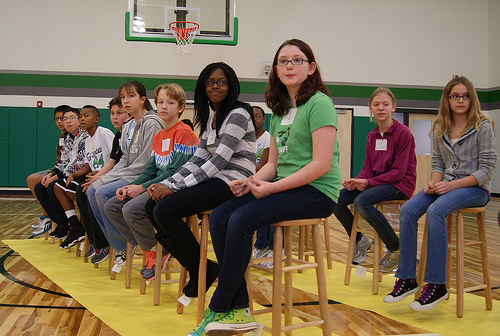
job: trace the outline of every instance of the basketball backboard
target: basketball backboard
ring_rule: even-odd
[[[129,0],[129,10],[126,14],[126,39],[130,41],[138,40],[141,41],[166,42],[177,43],[169,28],[170,23],[176,21],[187,21],[199,23],[199,29],[193,43],[198,44],[212,44],[237,45],[238,25],[235,15],[235,0]]]

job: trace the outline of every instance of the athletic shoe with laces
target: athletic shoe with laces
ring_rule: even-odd
[[[143,279],[146,281],[154,280],[155,276],[155,267],[156,251],[146,251],[146,262],[144,265],[143,269],[141,270]],[[171,255],[164,250],[163,252],[162,261],[162,267],[161,271],[162,273],[165,269],[168,262],[171,258]]]
[[[393,291],[384,297],[383,301],[387,303],[393,303],[398,302],[402,300],[406,297],[417,292],[419,288],[417,283],[415,279],[407,279],[405,280],[401,279],[397,279],[395,283]]]
[[[39,229],[39,228],[44,226],[46,222],[51,222],[51,220],[48,216],[44,216],[42,215],[38,218],[40,218],[38,222],[30,226],[31,228],[31,229],[35,230]]]
[[[266,253],[268,249],[266,248],[263,249],[255,248],[255,246],[252,255],[252,259],[260,258],[261,257]]]
[[[211,310],[208,308],[204,311],[203,315],[202,320],[198,325],[197,327],[193,329],[190,333],[187,334],[187,336],[204,336],[206,335],[205,330],[206,327],[209,323],[216,322],[225,316],[228,313],[216,313]]]
[[[421,295],[417,300],[412,302],[409,306],[412,310],[423,311],[428,310],[433,308],[442,301],[447,299],[449,295],[446,288],[446,284],[426,284],[423,288]]]
[[[93,244],[90,244],[88,249],[84,256],[86,259],[90,259],[95,255],[96,251],[96,250]]]
[[[69,248],[75,245],[79,242],[85,239],[85,232],[82,228],[78,227],[73,227],[75,228],[70,228],[69,232],[65,240],[61,243],[59,247],[60,249],[64,249]]]
[[[94,264],[98,264],[108,259],[109,255],[109,246],[108,246],[101,248],[97,248],[94,255],[91,259],[91,263]]]
[[[353,264],[360,264],[364,262],[367,258],[367,253],[368,249],[372,246],[373,242],[370,238],[362,234],[362,238],[358,241],[357,241],[355,245],[355,249],[353,259]]]
[[[264,258],[273,257],[274,253],[273,250],[269,249],[263,253],[260,257],[260,258]],[[272,260],[270,261],[260,262],[259,265],[269,268],[273,268],[273,262]]]
[[[68,229],[69,228],[65,227],[64,228],[59,225],[57,225],[55,229],[51,232],[50,231],[49,237],[52,238],[59,239],[65,239],[68,233]]]
[[[228,312],[224,317],[215,322],[211,322],[206,326],[205,331],[208,336],[218,336],[233,335],[239,333],[245,333],[254,330],[258,328],[258,324],[252,314],[249,308],[242,308],[238,309],[233,309]]]
[[[380,273],[388,273],[392,272],[395,268],[397,268],[399,260],[399,250],[393,252],[389,250],[387,250],[384,255],[380,262],[379,269]]]
[[[124,249],[116,252],[115,261],[115,265],[121,267],[125,266],[126,262],[126,253],[127,251],[128,250]],[[137,245],[133,247],[132,252],[132,256],[134,256],[137,249]]]
[[[33,231],[33,235],[36,236],[44,234],[52,228],[52,222],[49,218],[49,220],[44,222],[43,224]],[[49,235],[50,237],[50,234]]]

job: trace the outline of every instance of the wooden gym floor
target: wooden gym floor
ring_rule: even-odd
[[[70,296],[43,274],[0,241],[0,335],[119,335],[108,326]],[[373,334],[397,335],[406,334],[425,334],[427,331],[385,317],[378,314],[342,304],[329,304],[330,318],[334,320],[334,335],[348,335]],[[37,221],[40,210],[39,205],[29,195],[0,195],[0,240],[11,239],[27,239],[31,234],[30,225]],[[485,218],[487,232],[491,279],[494,299],[500,301],[500,230],[497,220],[497,214],[500,209],[500,199],[492,199],[488,205]],[[333,260],[344,263],[348,244],[347,235],[333,215],[330,219],[330,234]],[[479,250],[471,247],[465,256],[466,284],[481,279]],[[271,288],[270,280],[253,276],[254,299],[261,304],[270,304]],[[296,298],[305,303],[315,301],[314,297],[305,292],[297,291]],[[475,221],[466,215],[464,219],[466,235],[473,230]],[[318,309],[304,304],[304,309],[312,311]],[[371,325],[369,332],[363,331],[366,324]],[[482,296],[484,292],[480,291],[474,294]]]

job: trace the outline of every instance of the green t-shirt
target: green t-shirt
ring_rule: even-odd
[[[333,126],[337,129],[338,121],[336,111],[331,98],[320,92],[318,92],[304,104],[296,108],[291,109],[286,115],[282,116],[272,115],[270,126],[270,133],[274,138],[278,151],[277,174],[277,179],[282,179],[296,172],[312,161],[312,139],[311,132],[324,126]],[[334,148],[330,171],[309,184],[322,192],[337,203],[341,181],[341,177],[339,165],[339,152],[336,138]]]

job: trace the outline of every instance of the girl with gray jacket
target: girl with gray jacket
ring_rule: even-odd
[[[163,122],[156,113],[146,96],[146,90],[143,84],[137,81],[131,81],[121,86],[119,90],[119,96],[125,111],[131,115],[133,119],[122,129],[121,148],[123,155],[119,162],[108,172],[92,184],[87,191],[87,195],[93,213],[108,242],[116,251],[115,264],[119,267],[125,266],[126,252],[126,240],[110,221],[106,215],[104,208],[107,201],[115,195],[117,189],[129,184],[133,181],[143,172],[150,157],[154,135],[164,128]],[[105,248],[95,252],[103,255],[99,258],[99,262],[105,261],[110,250]]]
[[[447,278],[447,231],[446,218],[449,214],[462,208],[484,206],[489,200],[492,173],[496,164],[495,138],[493,122],[481,113],[479,100],[473,84],[465,77],[455,77],[446,86],[443,92],[437,119],[433,123],[431,134],[432,140],[432,170],[430,181],[426,187],[402,206],[400,214],[400,259],[396,274],[397,280],[393,291],[384,298],[384,302],[392,303],[400,301],[407,296],[417,292],[419,288],[416,282],[417,244],[418,219],[426,212],[428,242],[427,247],[427,258],[423,289],[419,298],[410,304],[411,309],[421,311],[431,309],[448,297],[446,286]]]

